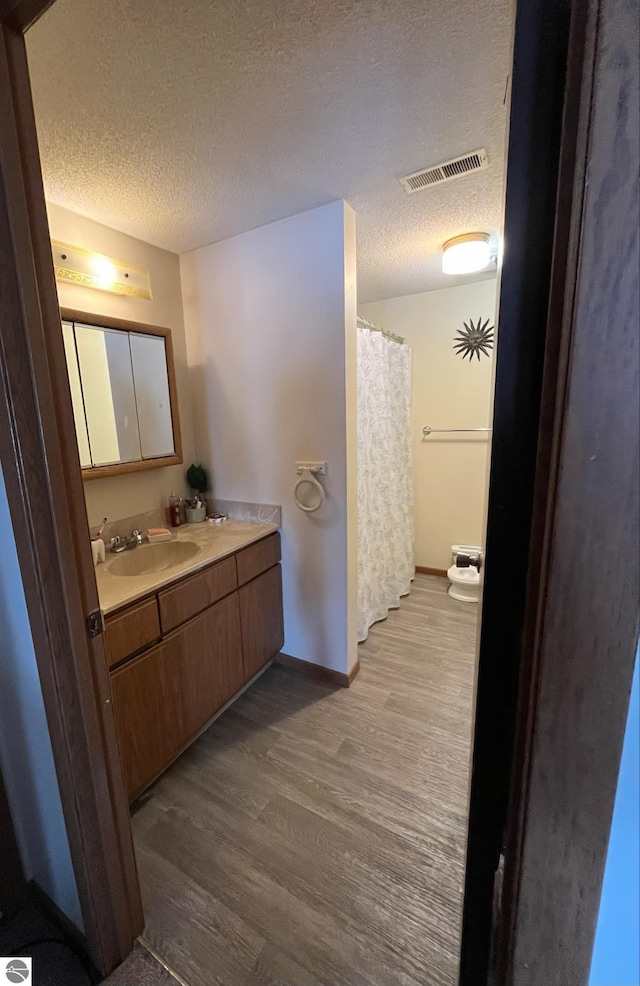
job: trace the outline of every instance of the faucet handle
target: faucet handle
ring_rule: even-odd
[[[135,528],[131,533],[131,538],[135,540],[137,544],[143,544],[143,533]]]

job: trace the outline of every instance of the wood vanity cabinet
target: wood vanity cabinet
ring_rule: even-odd
[[[111,666],[115,654],[122,656],[128,626],[130,650],[119,665],[111,670],[111,691],[124,775],[130,800],[134,799],[181,753],[215,715],[281,649],[284,639],[279,535],[275,533],[173,585],[105,619],[106,651]],[[163,639],[140,652],[142,636],[157,640],[161,631]],[[154,605],[160,620],[154,620]]]

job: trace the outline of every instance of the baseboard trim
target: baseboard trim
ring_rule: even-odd
[[[309,662],[299,659],[283,653],[279,653],[275,658],[275,662],[301,672],[316,679],[342,687],[349,687],[360,670],[359,659],[348,674],[340,672]]]
[[[447,570],[443,569],[425,566],[420,566],[416,565],[415,568],[416,573],[447,578]]]

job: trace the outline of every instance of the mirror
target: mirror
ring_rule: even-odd
[[[170,330],[62,309],[62,328],[80,461],[84,478],[88,479],[181,463],[182,459],[173,356]]]

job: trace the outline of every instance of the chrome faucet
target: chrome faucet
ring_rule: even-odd
[[[116,554],[125,550],[133,548],[143,543],[143,534],[138,530],[133,530],[131,534],[127,537],[122,538],[119,536],[115,536],[110,539],[110,550]]]

